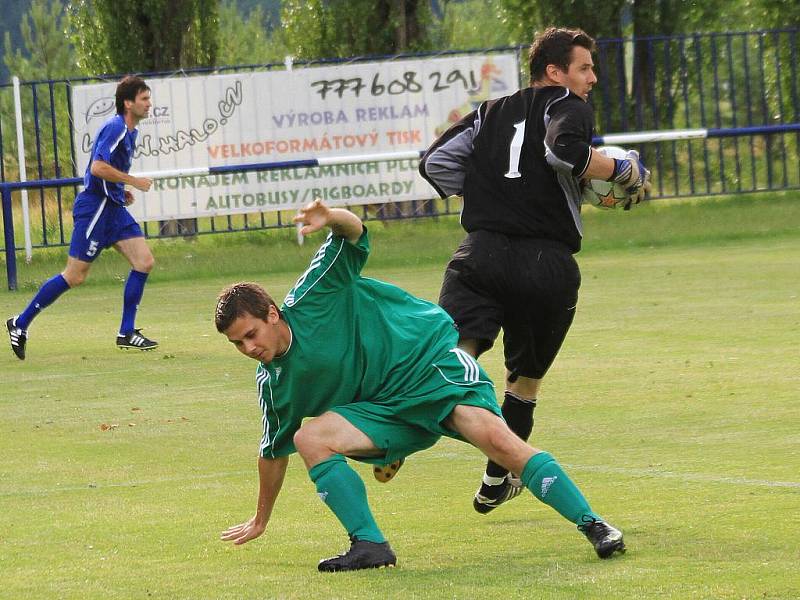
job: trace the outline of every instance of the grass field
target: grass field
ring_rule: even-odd
[[[631,598],[787,599],[800,597],[797,563],[800,558],[800,432],[798,348],[800,322],[800,198],[786,194],[748,198],[656,203],[631,212],[587,213],[585,250],[578,256],[584,278],[576,321],[541,393],[533,443],[552,452],[579,483],[595,509],[624,530],[629,551],[624,557],[601,562],[574,528],[528,494],[484,517],[472,512],[471,499],[484,465],[478,451],[448,439],[411,459],[392,483],[378,484],[361,464],[373,508],[400,561],[397,569],[334,575],[316,573],[316,561],[346,548],[346,536],[315,494],[299,459],[294,456],[272,520],[263,537],[237,549],[219,541],[220,531],[251,516],[255,506],[257,448],[261,426],[253,380],[254,364],[240,356],[212,327],[213,299],[224,284],[237,279],[259,279],[280,299],[314,249],[317,237],[298,250],[289,231],[156,243],[158,266],[149,283],[138,322],[163,345],[157,352],[128,354],[113,349],[125,266],[116,256],[102,256],[87,285],[66,295],[33,323],[26,362],[18,362],[6,346],[0,360],[0,598]],[[366,272],[435,300],[443,266],[461,236],[457,222],[445,220],[372,227],[375,253]],[[64,250],[37,253],[33,265],[20,265],[20,292],[0,291],[0,317],[19,312],[43,279],[61,268]],[[502,355],[495,349],[481,360],[495,380],[502,380]]]

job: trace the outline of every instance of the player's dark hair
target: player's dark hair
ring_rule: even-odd
[[[548,65],[555,65],[564,72],[568,70],[571,59],[572,50],[576,45],[585,48],[591,52],[595,51],[595,41],[581,29],[573,29],[550,27],[543,32],[535,36],[530,49],[529,65],[531,82],[538,81],[544,77]]]
[[[144,80],[136,76],[125,76],[117,86],[115,97],[117,114],[124,116],[125,110],[124,100],[135,101],[138,94],[143,91],[150,91],[149,87]]]
[[[260,285],[248,282],[243,282],[231,285],[222,290],[218,298],[215,313],[215,326],[221,334],[230,327],[236,319],[247,314],[266,321],[270,306],[278,307],[274,301]]]

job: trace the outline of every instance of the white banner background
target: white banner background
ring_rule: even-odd
[[[424,150],[444,129],[487,99],[513,93],[519,86],[517,58],[513,53],[396,61],[310,68],[286,71],[149,79],[153,104],[150,117],[139,124],[139,137],[131,173],[138,173],[292,160]],[[333,166],[157,179],[147,194],[133,190],[137,200],[129,209],[141,221],[292,209],[321,196],[333,205],[378,203],[430,198],[436,193],[417,173],[417,159],[408,159]],[[115,82],[73,87],[72,96],[78,174],[84,173],[96,131],[114,111]]]

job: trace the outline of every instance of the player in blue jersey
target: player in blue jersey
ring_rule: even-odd
[[[262,287],[253,283],[239,283],[224,289],[215,311],[215,325],[241,353],[259,362],[256,375],[263,427],[258,459],[259,493],[255,516],[223,532],[222,539],[240,545],[263,534],[284,480],[290,454],[298,451],[321,498],[345,528],[352,542],[349,551],[318,563],[319,571],[344,571],[396,565],[396,557],[370,511],[363,481],[347,462],[346,457],[374,464],[387,464],[434,445],[441,435],[469,442],[493,460],[520,474],[523,486],[579,528],[602,559],[625,550],[622,533],[594,513],[580,491],[550,454],[530,447],[510,430],[502,418],[492,382],[472,356],[457,347],[458,334],[445,310],[389,284],[360,275],[370,250],[368,235],[357,215],[343,209],[332,209],[315,200],[294,219],[305,226],[300,231],[306,235],[329,225],[332,231],[279,308]]]
[[[138,132],[136,125],[148,116],[151,105],[150,89],[140,77],[127,76],[117,85],[115,97],[117,114],[110,118],[98,131],[84,179],[85,189],[76,197],[73,209],[74,226],[65,270],[45,282],[22,313],[8,319],[6,323],[13,352],[20,360],[24,360],[29,325],[38,314],[66,291],[84,282],[94,261],[105,247],[113,246],[128,260],[132,269],[125,283],[121,326],[116,340],[117,348],[126,349],[152,350],[159,345],[156,341],[146,338],[135,326],[135,318],[147,278],[154,265],[154,258],[141,229],[125,207],[134,201],[133,195],[125,189],[125,184],[147,193],[152,183],[151,179],[129,175]]]

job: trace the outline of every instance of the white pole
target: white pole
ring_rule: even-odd
[[[624,133],[606,135],[602,136],[602,144],[607,145],[630,143],[637,143],[682,140],[707,138],[708,134],[708,129],[686,129],[680,130],[644,131],[640,132]]]
[[[302,224],[298,223],[296,226],[296,237],[298,245],[304,245],[304,237],[301,232]],[[284,60],[284,64],[287,72],[291,72],[293,69],[293,56],[287,55]]]
[[[628,98],[633,95],[633,69],[635,53],[634,37],[635,33],[633,15],[633,6],[634,0],[626,0],[623,8],[620,14],[620,20],[622,28],[623,46],[624,49],[622,55],[624,75],[626,82],[626,90]]]
[[[160,179],[176,177],[201,176],[209,174],[209,167],[190,167],[188,168],[183,168],[169,169],[161,171],[155,171],[131,173],[132,176],[149,178],[154,179]]]
[[[20,79],[15,75],[12,79],[14,96],[16,127],[18,150],[19,172],[19,181],[23,182],[27,181],[25,158],[20,92]],[[30,221],[27,189],[21,190],[21,200],[23,215],[23,225],[25,240],[26,262],[30,263],[32,259],[32,247],[30,227]]]

